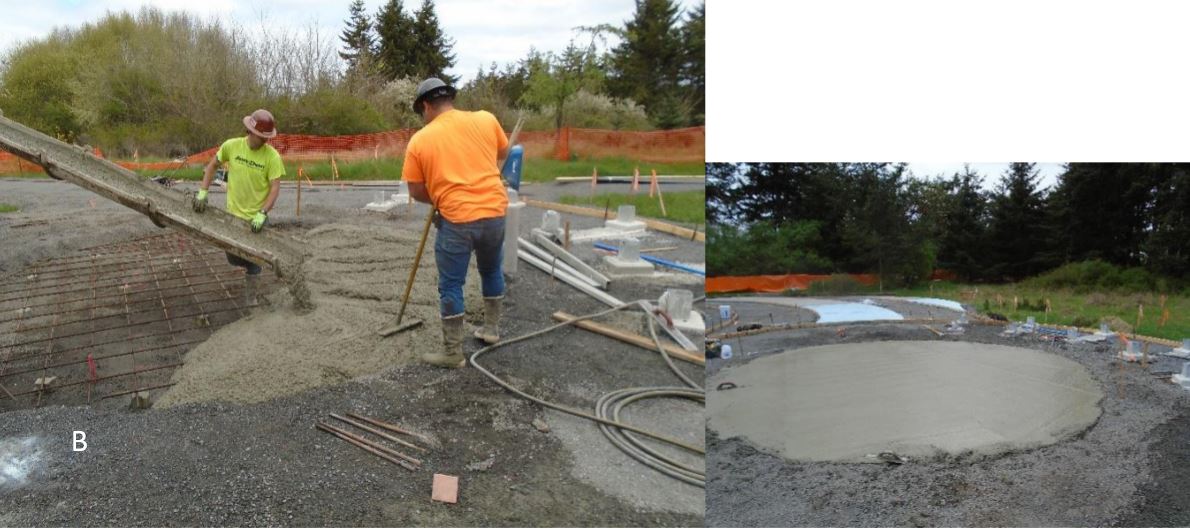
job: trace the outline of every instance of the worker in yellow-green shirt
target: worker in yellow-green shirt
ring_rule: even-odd
[[[248,222],[253,233],[259,233],[263,228],[279,194],[281,177],[286,173],[278,151],[267,142],[277,135],[274,116],[268,110],[260,109],[242,119],[246,132],[245,136],[229,139],[222,144],[216,154],[205,167],[201,186],[194,198],[193,205],[195,211],[201,213],[206,210],[208,190],[217,166],[221,163],[228,165],[226,207],[229,213]],[[246,268],[244,299],[246,305],[257,304],[256,292],[261,270],[260,265],[228,253],[226,258],[231,265]]]

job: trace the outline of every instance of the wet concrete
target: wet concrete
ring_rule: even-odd
[[[987,455],[1052,444],[1086,429],[1097,420],[1102,392],[1084,367],[1070,360],[1029,349],[974,343],[905,341],[817,346],[766,357],[716,374],[711,387],[730,380],[739,388],[713,392],[707,405],[711,427],[723,436],[740,436],[765,449],[771,449],[789,459],[803,461],[876,462],[869,456],[886,451],[917,458],[972,452]]]

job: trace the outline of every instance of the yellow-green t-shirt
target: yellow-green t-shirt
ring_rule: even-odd
[[[266,144],[255,150],[251,149],[245,136],[226,140],[219,149],[216,156],[219,161],[228,164],[228,172],[227,211],[241,219],[250,220],[262,208],[269,193],[271,181],[282,177],[285,173],[283,162],[278,152],[270,145]]]

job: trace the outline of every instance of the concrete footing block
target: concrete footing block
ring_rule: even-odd
[[[533,232],[540,232],[552,239],[560,241],[564,238],[560,215],[556,210],[548,210],[543,213],[540,228],[534,229]]]
[[[659,297],[658,305],[673,319],[675,327],[684,332],[691,332],[705,334],[706,330],[706,324],[700,312],[693,310],[693,294],[690,290],[678,289],[669,289]]]
[[[1185,389],[1190,390],[1190,362],[1183,362],[1182,371],[1180,374],[1173,374],[1171,378],[1172,382],[1181,386]]]
[[[617,217],[614,219],[609,219],[605,221],[605,228],[626,232],[643,231],[646,227],[645,223],[636,219],[635,214],[635,207],[632,205],[619,205],[617,212]]]
[[[619,252],[615,255],[603,257],[605,262],[611,272],[622,275],[629,274],[645,274],[654,272],[654,266],[650,263],[640,258],[640,245],[639,240],[633,239],[626,239],[621,246]]]
[[[1125,350],[1123,350],[1118,353],[1118,357],[1128,362],[1139,362],[1143,359],[1144,355],[1141,350],[1140,343],[1135,341],[1129,341]]]

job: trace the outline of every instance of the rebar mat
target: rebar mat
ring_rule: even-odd
[[[88,404],[115,397],[164,390],[186,352],[221,327],[247,314],[242,297],[244,269],[228,265],[224,252],[171,229],[162,234],[80,250],[68,256],[42,261],[0,280],[0,407],[0,411],[42,406]],[[276,284],[275,276],[266,266],[262,280],[267,285]]]

